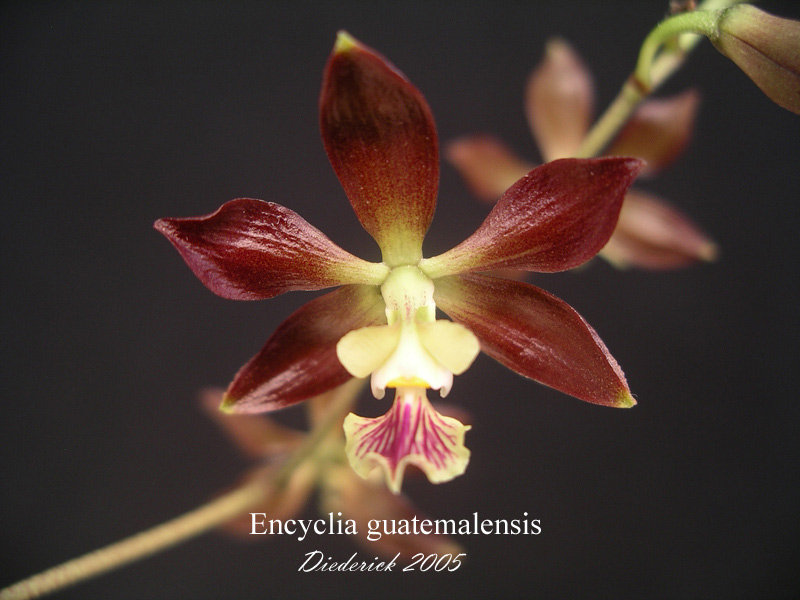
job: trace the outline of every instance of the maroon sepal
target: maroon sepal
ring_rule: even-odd
[[[361,44],[342,31],[326,66],[320,101],[320,122],[323,141],[331,163],[341,182],[360,222],[379,244],[387,261],[396,264],[419,261],[422,241],[433,216],[438,185],[438,143],[432,114],[420,92],[390,63],[375,51]]]
[[[424,261],[421,267],[431,277],[474,271],[507,268],[544,272],[560,271],[576,267],[593,257],[607,242],[614,230],[625,194],[644,163],[637,158],[598,158],[594,159],[561,159],[535,168],[507,190],[475,233],[459,245],[443,254]]]
[[[368,283],[362,273],[370,268],[370,264],[346,252],[293,211],[280,205],[255,199],[244,198],[229,201],[212,214],[200,217],[159,219],[154,227],[169,239],[198,278],[213,292],[227,299],[252,300],[269,298],[291,290],[313,290],[349,283]]]
[[[221,408],[226,412],[247,413],[265,412],[282,408],[325,392],[343,383],[352,377],[342,366],[336,355],[336,346],[340,338],[353,329],[386,323],[385,306],[376,286],[348,285],[310,301],[287,318],[272,335],[260,352],[239,371],[225,394]]]
[[[621,369],[597,334],[574,309],[560,299],[530,284],[480,275],[462,275],[436,280],[435,296],[436,304],[454,320],[468,327],[480,340],[482,350],[515,372],[588,402],[613,407],[628,407],[635,404]]]

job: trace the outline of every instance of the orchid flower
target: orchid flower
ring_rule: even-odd
[[[174,245],[194,273],[212,292],[229,299],[266,299],[287,291],[340,287],[307,303],[280,325],[260,352],[241,369],[224,394],[222,410],[249,414],[279,409],[323,393],[353,377],[370,379],[374,397],[383,398],[386,388],[395,388],[395,403],[383,417],[370,419],[351,414],[344,421],[348,460],[356,472],[365,477],[378,468],[392,492],[399,492],[405,467],[414,463],[433,482],[447,481],[464,472],[470,456],[463,439],[469,427],[436,411],[427,400],[427,388],[448,395],[455,376],[469,368],[480,349],[518,373],[589,402],[621,408],[635,404],[622,371],[592,328],[567,304],[533,285],[490,277],[477,272],[505,268],[550,272],[573,268],[595,256],[613,232],[625,193],[643,164],[632,158],[565,159],[532,170],[509,188],[474,234],[452,249],[432,258],[422,258],[422,242],[434,214],[438,183],[438,140],[431,112],[420,92],[395,67],[371,49],[341,31],[325,69],[320,102],[321,133],[328,156],[358,218],[382,250],[382,263],[367,262],[349,254],[294,212],[278,204],[252,199],[234,199],[212,214],[200,217],[160,219],[155,225]],[[454,320],[437,319],[437,306]]]
[[[594,109],[594,90],[589,71],[575,51],[564,41],[555,39],[548,42],[545,58],[530,76],[526,91],[526,109],[529,125],[545,161],[574,156],[590,127]],[[599,254],[617,267],[633,266],[648,269],[668,269],[682,267],[700,260],[713,261],[717,253],[716,245],[682,213],[655,196],[640,190],[631,190],[626,197],[615,232]],[[642,175],[651,175],[668,165],[682,152],[689,140],[698,103],[698,96],[693,90],[670,98],[649,100],[642,105],[608,150],[606,154],[616,156],[636,156],[647,161]],[[451,143],[447,150],[447,158],[461,173],[475,193],[483,199],[493,202],[520,177],[532,169],[534,165],[518,157],[500,141],[489,135],[464,137]]]

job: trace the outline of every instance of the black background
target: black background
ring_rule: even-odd
[[[551,34],[571,40],[596,75],[599,107],[607,105],[632,67],[638,45],[667,8],[659,2],[294,2],[265,3],[4,3],[0,12],[0,188],[2,195],[2,400],[0,406],[0,584],[6,584],[189,510],[234,481],[247,464],[196,407],[197,389],[226,383],[283,319],[311,295],[296,293],[253,304],[224,301],[204,289],[151,224],[158,217],[206,214],[234,196],[273,200],[294,209],[351,252],[377,260],[377,249],[355,218],[324,154],[317,125],[317,100],[324,63],[340,27],[379,50],[410,77],[432,106],[442,142],[470,132],[493,132],[530,160],[538,158],[522,113],[522,85]],[[318,548],[340,561],[359,549],[346,536],[262,540],[248,544],[211,534],[61,594],[63,598],[515,597],[576,598],[790,598],[800,587],[798,555],[800,529],[797,277],[800,119],[770,102],[733,64],[704,42],[664,92],[696,86],[704,96],[695,137],[683,159],[644,187],[674,201],[714,237],[723,249],[720,262],[669,273],[619,272],[599,260],[580,272],[535,276],[533,281],[570,302],[594,325],[620,363],[640,404],[627,412],[585,404],[523,379],[484,357],[456,381],[450,398],[473,414],[472,461],[464,477],[438,487],[416,479],[404,487],[420,508],[433,517],[540,518],[540,536],[474,536],[458,540],[468,548],[469,561],[455,574],[297,574],[304,553]],[[430,257],[471,234],[485,213],[450,166],[443,163],[439,207],[424,249]],[[794,2],[763,4],[784,16],[800,17]],[[317,517],[312,503],[302,517]]]

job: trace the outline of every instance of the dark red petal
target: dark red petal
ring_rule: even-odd
[[[612,407],[629,407],[635,404],[621,369],[596,333],[573,308],[558,298],[530,284],[478,275],[463,275],[436,280],[434,297],[437,305],[454,320],[468,327],[480,340],[483,351],[516,372],[585,401]]]
[[[336,355],[336,345],[341,337],[353,329],[386,323],[385,307],[377,286],[349,285],[312,300],[288,317],[277,329],[260,352],[239,371],[225,394],[222,407],[224,411],[240,413],[264,412],[282,408],[322,393],[352,378],[342,366]]]
[[[290,290],[313,290],[349,283],[380,283],[388,273],[385,266],[366,262],[346,252],[294,212],[280,205],[254,199],[236,199],[225,204],[213,214],[201,217],[159,219],[154,227],[169,239],[198,278],[213,292],[228,299],[249,300],[269,298]]]
[[[431,278],[472,271],[509,268],[543,272],[560,271],[578,266],[593,257],[606,243],[614,230],[625,193],[643,165],[641,160],[629,158],[598,158],[594,159],[562,159],[535,168],[507,190],[475,233],[459,245],[441,255],[422,261],[420,267]]]
[[[380,245],[386,262],[391,265],[416,263],[421,257],[421,245],[434,213],[438,181],[438,145],[433,117],[422,95],[397,69],[376,52],[341,32],[326,67],[320,101],[320,121],[323,140],[331,163],[341,182],[361,223]]]

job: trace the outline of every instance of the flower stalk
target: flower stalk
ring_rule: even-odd
[[[656,90],[676,71],[681,67],[690,53],[704,37],[713,37],[722,9],[741,3],[746,0],[708,0],[699,5],[696,10],[675,15],[666,19],[650,32],[641,47],[635,69],[623,85],[619,93],[589,132],[575,155],[578,159],[598,156],[625,124],[643,101]]]
[[[0,591],[0,600],[26,600],[40,597],[97,576],[167,549],[212,529],[263,501],[271,491],[262,480],[252,480],[227,494],[185,514],[150,529],[51,568],[8,587]]]
[[[160,552],[207,532],[248,511],[266,502],[273,496],[278,495],[287,484],[295,470],[315,451],[351,408],[357,395],[348,390],[335,394],[328,408],[327,414],[300,446],[292,453],[272,477],[251,478],[231,491],[201,506],[178,517],[132,536],[56,566],[18,582],[0,591],[0,600],[27,600],[40,597],[111,571]]]

